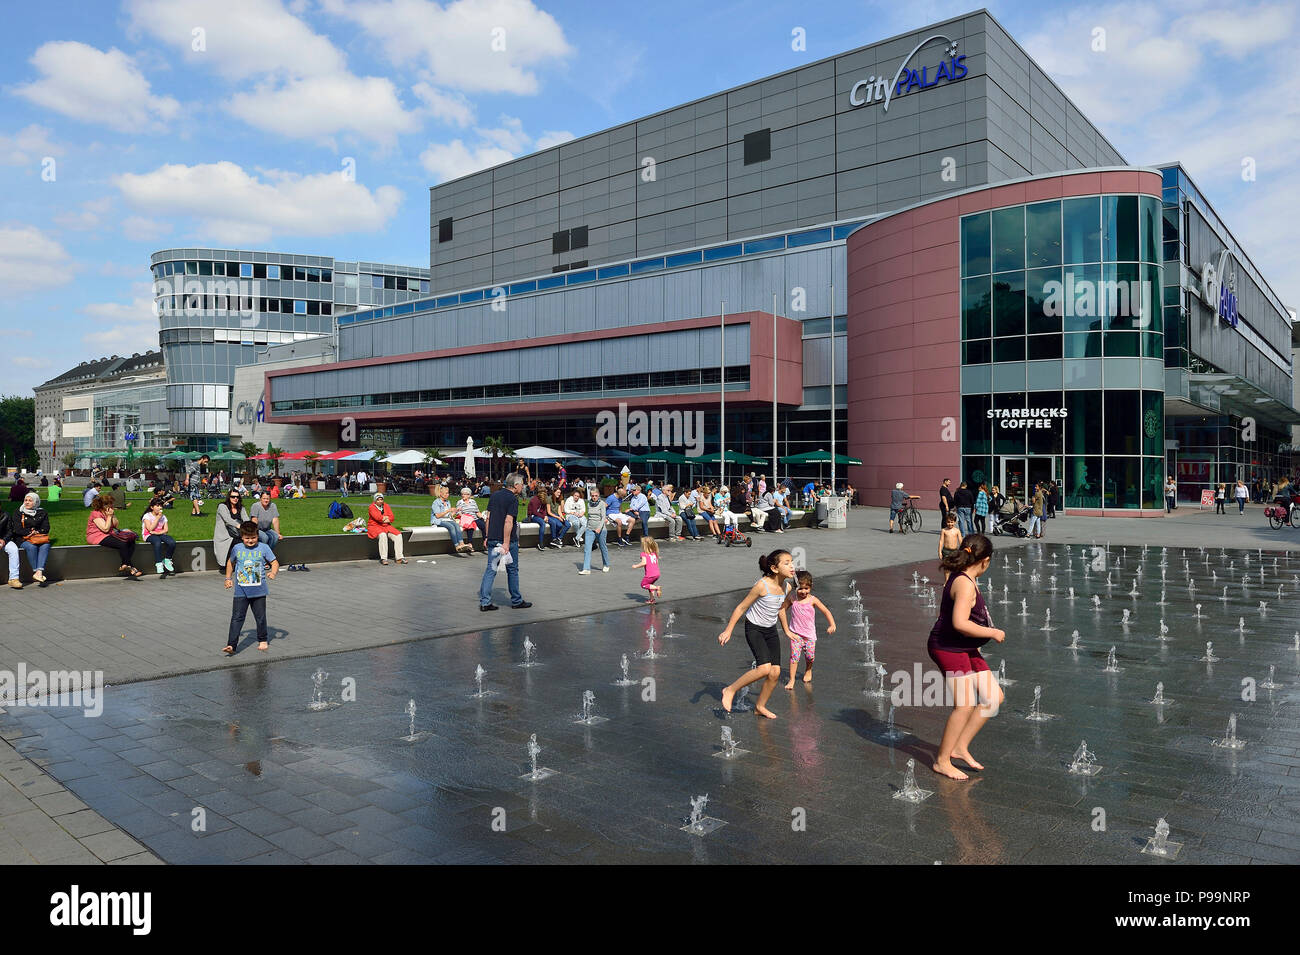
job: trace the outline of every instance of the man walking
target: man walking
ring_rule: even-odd
[[[512,608],[525,609],[533,605],[522,598],[519,588],[517,511],[524,484],[523,475],[513,471],[506,478],[501,488],[491,495],[488,505],[488,526],[486,537],[488,560],[479,592],[480,610],[485,612],[499,609],[492,603],[492,592],[499,562],[508,556],[509,560],[505,565]]]

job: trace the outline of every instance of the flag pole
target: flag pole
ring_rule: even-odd
[[[831,475],[831,492],[833,496],[836,491],[836,409],[837,401],[836,397],[835,348],[835,330],[834,285],[832,280],[830,287],[830,435]]]
[[[725,464],[726,458],[725,439],[725,301],[722,299],[720,309],[720,454],[719,458],[720,470],[720,486],[725,488]]]

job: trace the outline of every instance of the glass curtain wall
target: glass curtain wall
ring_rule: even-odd
[[[1139,358],[1165,358],[1164,317],[1161,308],[1161,202],[1152,196],[1102,195],[1039,202],[968,215],[961,219],[961,305],[963,366],[990,366],[991,391],[979,394],[963,393],[963,479],[975,483],[1031,483],[1054,476],[1066,507],[1154,508],[1163,506],[1164,394],[1141,379]],[[999,382],[1023,382],[1012,390],[999,388]]]

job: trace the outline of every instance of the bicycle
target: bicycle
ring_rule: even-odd
[[[908,499],[900,510],[898,521],[901,534],[905,534],[911,531],[920,531],[922,527],[922,515],[914,500]]]

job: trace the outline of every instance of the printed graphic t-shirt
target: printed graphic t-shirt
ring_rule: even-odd
[[[267,544],[259,542],[255,548],[249,548],[241,541],[231,549],[229,560],[233,563],[235,588],[237,595],[250,598],[267,596],[268,590],[265,574],[271,563],[277,559]]]

